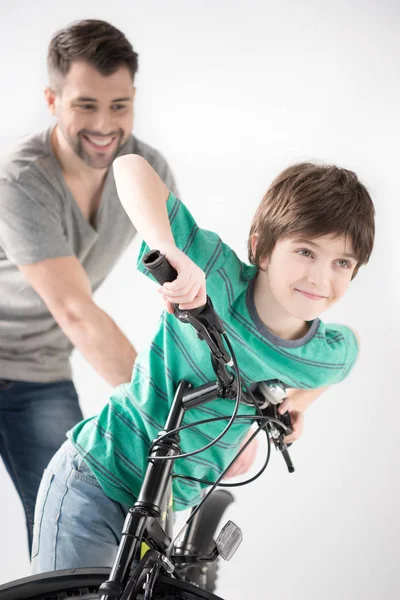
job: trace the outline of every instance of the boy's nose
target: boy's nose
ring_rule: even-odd
[[[330,271],[331,273],[330,265],[326,265],[322,263],[319,264],[315,263],[308,269],[307,277],[308,281],[314,285],[321,293],[329,288],[330,284]]]

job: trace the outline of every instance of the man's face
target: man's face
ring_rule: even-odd
[[[83,61],[77,61],[72,63],[69,73],[61,80],[57,91],[47,89],[46,94],[49,107],[58,120],[58,127],[63,137],[70,147],[88,166],[98,169],[103,169],[110,166],[122,145],[126,142],[131,132],[133,124],[133,102],[135,90],[132,83],[132,78],[128,68],[122,66],[114,73],[105,77],[89,64]]]
[[[278,241],[269,259],[262,261],[260,267],[266,271],[259,271],[264,284],[268,289],[273,300],[286,314],[304,321],[310,321],[335,304],[347,291],[354,270],[357,264],[357,260],[350,242],[343,236],[336,237],[332,235],[327,235],[311,239],[306,239],[302,236],[296,235]]]

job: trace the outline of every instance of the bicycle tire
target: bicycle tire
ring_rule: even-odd
[[[166,576],[161,576],[156,583],[154,591],[155,593],[154,600],[223,600],[222,598],[206,590],[200,588],[192,584],[174,579]]]
[[[96,598],[96,593],[100,585],[109,577],[110,569],[104,568],[88,568],[84,569],[72,569],[49,572],[23,578],[1,585],[0,586],[0,600],[59,600],[63,600],[74,596],[80,600],[91,600],[99,598],[98,593]]]
[[[98,592],[100,585],[108,578],[110,569],[72,569],[47,573],[35,576],[26,577],[15,581],[0,585],[0,600],[66,600],[70,598],[76,600],[99,600],[101,596]],[[194,585],[165,576],[160,576],[156,582],[154,590],[154,600],[223,600],[223,599],[205,590],[200,589]]]

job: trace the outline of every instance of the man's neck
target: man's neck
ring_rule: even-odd
[[[254,284],[254,301],[257,312],[261,320],[268,328],[271,332],[282,339],[289,340],[295,340],[304,336],[310,328],[308,323],[290,315],[274,298],[269,288],[266,278],[262,278],[257,274]]]
[[[95,187],[101,185],[104,180],[107,173],[108,169],[95,169],[86,165],[84,161],[75,153],[65,139],[57,124],[51,134],[51,144],[55,155],[61,167],[62,173],[66,179],[82,179],[89,185]]]

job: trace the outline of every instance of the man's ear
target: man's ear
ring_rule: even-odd
[[[56,115],[57,103],[57,94],[52,88],[48,87],[47,87],[44,92],[46,100],[47,106],[52,115],[54,116]]]

